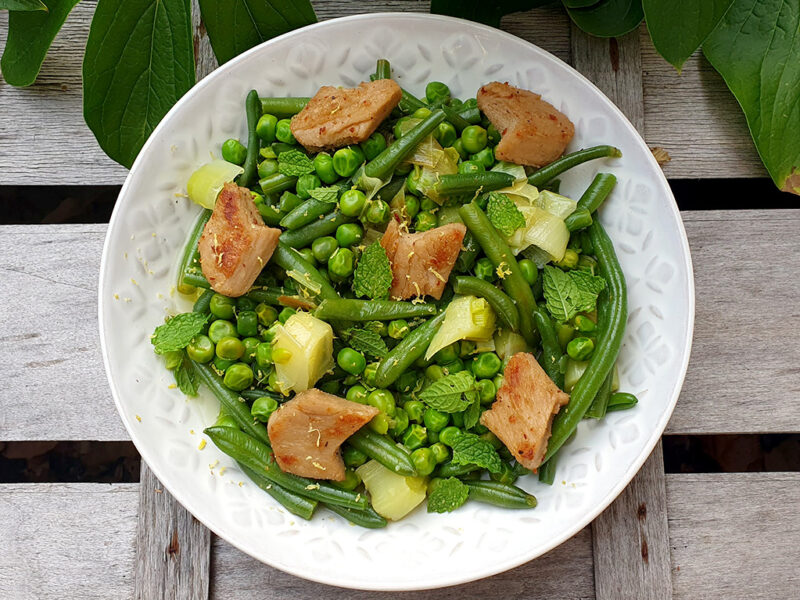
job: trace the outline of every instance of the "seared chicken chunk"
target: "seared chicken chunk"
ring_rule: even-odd
[[[212,214],[205,227],[199,242],[199,249],[202,272],[216,292],[231,297],[237,297],[246,293],[270,258],[278,243],[281,230],[265,226],[248,189],[240,187],[233,183],[227,183],[219,194]]]
[[[520,352],[511,357],[505,369],[503,382],[497,392],[497,398],[490,410],[484,412],[481,417],[481,423],[492,431],[506,446],[518,462],[528,469],[535,470],[541,465],[551,433],[552,421],[562,406],[569,402],[569,396],[558,388],[543,370],[532,354]]]
[[[332,149],[365,141],[397,105],[402,97],[401,89],[395,81],[386,79],[362,84],[355,88],[339,88],[331,86],[323,86],[300,113],[293,117],[291,124],[292,135],[308,150],[315,152],[327,149]]]
[[[574,134],[574,126],[568,118],[549,103],[541,99],[540,95],[527,90],[517,88],[506,83],[492,82],[480,88],[477,94],[478,105],[501,135],[501,139],[495,150],[495,156],[499,159],[522,165],[541,166],[548,164],[562,155]]]
[[[461,223],[449,224],[426,231],[411,234],[401,230],[401,226],[394,217],[390,222],[380,242],[386,252],[392,267],[393,279],[389,297],[396,299],[406,299],[428,295],[440,300],[446,282],[457,259],[467,228]]]
[[[277,463],[283,471],[305,477],[341,481],[345,479],[345,466],[339,450],[341,444],[370,420],[379,412],[378,408],[349,401],[313,388],[298,394],[271,415],[268,424],[268,433]]]

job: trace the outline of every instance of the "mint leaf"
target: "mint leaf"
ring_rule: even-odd
[[[578,310],[574,300],[577,290],[575,283],[569,275],[560,269],[548,265],[544,267],[543,276],[543,294],[546,301],[546,307],[554,319],[560,322],[566,322],[577,314]]]
[[[506,237],[511,236],[518,229],[526,225],[525,217],[510,198],[504,194],[494,192],[490,192],[486,212],[487,216],[494,227],[503,233]]]
[[[376,241],[366,248],[362,253],[354,272],[352,288],[354,293],[358,296],[374,299],[386,299],[392,283],[392,269],[384,248]]]
[[[388,354],[388,349],[384,341],[378,333],[369,330],[352,328],[345,331],[344,334],[350,347],[358,351],[376,358],[380,359],[384,357]]]
[[[453,451],[453,455],[452,462],[456,464],[467,465],[471,464],[488,470],[493,473],[499,473],[502,469],[502,462],[497,452],[491,444],[474,434],[469,433],[465,433],[457,438],[452,447]]]
[[[477,391],[473,391],[465,392],[465,398],[471,403],[464,412],[464,429],[472,429],[479,422],[480,414],[480,403]]]
[[[451,413],[459,412],[468,408],[471,403],[470,399],[466,397],[467,393],[474,391],[474,378],[469,371],[462,371],[444,377],[434,382],[420,393],[420,399],[432,408],[442,412]]]
[[[288,150],[279,154],[278,159],[278,169],[281,174],[289,176],[301,176],[307,174],[313,173],[315,169],[311,160],[306,154],[298,150]]]
[[[173,372],[176,383],[181,392],[188,396],[197,396],[198,387],[197,376],[195,370],[184,352],[182,352],[183,356],[180,364]]]
[[[311,197],[321,202],[335,203],[338,199],[339,188],[335,187],[322,187],[313,189],[308,192]]]
[[[44,11],[46,12],[50,9],[40,0],[0,0],[0,10],[17,11]],[[54,0],[50,0],[51,4]]]
[[[151,339],[152,343],[157,354],[163,354],[172,351],[180,350],[186,347],[196,335],[201,332],[210,315],[191,312],[177,315],[164,324],[157,327]]]
[[[427,513],[441,513],[450,512],[458,508],[464,504],[468,498],[469,490],[468,486],[454,477],[450,477],[436,481],[431,492],[428,496]]]
[[[594,36],[601,37],[618,37],[631,31],[639,25],[644,17],[641,0],[605,0],[584,8],[569,8],[569,4],[565,2],[567,6],[567,11],[573,22],[582,30]],[[579,3],[570,3],[576,5]]]
[[[591,312],[596,308],[597,296],[606,288],[606,282],[602,277],[591,275],[589,272],[581,270],[574,270],[569,272],[569,276],[575,285],[577,292],[574,297],[578,312]]]

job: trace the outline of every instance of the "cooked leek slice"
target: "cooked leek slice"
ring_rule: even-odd
[[[577,201],[571,199],[567,197],[548,190],[543,190],[535,202],[535,205],[563,220],[568,216],[574,212],[577,206]]]
[[[199,167],[190,177],[187,184],[188,197],[194,202],[207,209],[213,210],[218,196],[225,183],[231,182],[244,171],[242,167],[223,160],[214,160]]]
[[[563,220],[548,212],[536,206],[521,206],[520,210],[526,219],[526,226],[517,230],[507,241],[515,255],[526,248],[533,245],[544,251],[549,255],[551,260],[557,261],[563,259],[569,240],[570,234]]]
[[[498,161],[491,169],[491,171],[507,173],[515,177],[515,184],[519,184],[523,182],[527,182],[527,176],[524,167],[507,161]]]
[[[472,296],[456,296],[445,309],[445,318],[430,344],[424,357],[428,361],[436,352],[456,341],[463,340],[490,340],[494,331],[496,322],[496,316],[494,311],[485,299]]]
[[[330,325],[306,312],[298,312],[287,319],[286,323],[278,328],[272,343],[273,355],[278,348],[287,351],[279,354],[287,358],[282,362],[275,361],[277,386],[280,392],[286,396],[290,391],[300,392],[310,388],[333,366],[333,332]]]
[[[524,338],[519,334],[507,329],[501,329],[495,334],[494,339],[495,350],[499,357],[503,360],[519,352],[527,352],[529,348]]]
[[[413,510],[425,499],[427,483],[425,477],[407,477],[394,473],[376,461],[372,460],[356,469],[356,473],[360,476],[371,498],[371,504],[375,511],[386,519],[395,520],[400,520]]]

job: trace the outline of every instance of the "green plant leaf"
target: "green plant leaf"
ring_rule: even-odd
[[[568,13],[575,24],[581,29],[591,35],[602,37],[618,37],[631,31],[639,25],[643,19],[644,15],[642,7],[642,0],[604,0],[588,8],[568,8]]]
[[[555,0],[503,0],[496,2],[487,2],[483,0],[431,0],[431,13],[449,15],[483,23],[495,27],[499,27],[501,18],[507,14],[526,10],[552,3]]]
[[[642,4],[648,29],[654,45],[659,54],[680,72],[683,64],[702,44],[723,16],[733,0],[643,0]]]
[[[469,489],[467,485],[454,477],[436,480],[428,497],[427,510],[428,513],[441,513],[450,512],[458,508],[464,504],[468,498]]]
[[[445,376],[432,383],[419,394],[420,399],[432,408],[442,412],[451,413],[459,412],[467,409],[474,399],[471,397],[467,397],[467,393],[474,390],[474,378],[469,371],[462,371]]]
[[[375,300],[387,298],[393,279],[391,265],[385,250],[381,245],[379,241],[375,241],[362,252],[353,274],[352,290],[358,296]]]
[[[464,433],[456,439],[452,446],[453,452],[452,462],[455,464],[468,465],[473,464],[479,467],[487,469],[492,473],[499,473],[502,469],[502,462],[497,452],[489,442],[472,433]]]
[[[365,329],[357,329],[351,328],[344,332],[344,336],[348,343],[353,349],[378,359],[385,357],[388,352],[386,344],[378,333]]]
[[[43,11],[47,12],[49,10],[47,5],[41,0],[0,0],[0,10],[19,11]]]
[[[99,0],[91,26],[83,63],[84,98],[83,103],[85,121],[108,156],[129,168],[150,133],[173,105],[195,83],[195,71],[189,0],[127,0],[121,3],[111,0]]]
[[[602,1],[603,0],[562,0],[563,5],[567,8],[584,8],[592,6]]]
[[[192,312],[178,314],[165,323],[155,328],[151,341],[157,354],[163,354],[180,350],[186,347],[196,335],[200,333],[211,315]]]
[[[8,17],[8,35],[0,66],[4,78],[11,85],[21,87],[33,84],[50,47],[55,37],[73,8],[80,0],[48,0],[49,11],[45,12],[38,9],[21,9],[34,12],[19,12],[20,9],[12,9]],[[4,8],[8,5],[29,4],[28,2],[12,2],[1,3],[0,8]]]
[[[777,186],[784,191],[800,195],[800,4],[795,0],[735,0],[728,11],[703,45],[703,52],[713,66],[722,76],[743,109],[754,141],[762,160]]]
[[[267,40],[297,28],[317,22],[316,16],[309,0],[200,0],[199,4],[203,20],[217,61],[222,64],[241,53]]]

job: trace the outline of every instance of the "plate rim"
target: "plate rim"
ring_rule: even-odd
[[[168,490],[175,500],[217,536],[254,559],[302,579],[342,588],[375,591],[417,591],[465,584],[499,574],[527,563],[548,553],[571,538],[588,525],[620,495],[639,471],[661,438],[676,405],[686,376],[692,348],[696,305],[693,263],[684,224],[668,181],[639,132],[621,110],[596,85],[566,62],[535,44],[505,31],[464,19],[428,13],[374,12],[328,19],[291,31],[261,43],[221,65],[190,88],[173,106],[158,124],[143,145],[128,174],[117,198],[104,240],[99,269],[98,290],[98,319],[101,349],[105,371],[116,409],[138,452],[162,485]],[[226,534],[196,515],[197,502],[188,497],[179,499],[167,481],[168,475],[148,459],[155,455],[142,440],[137,440],[135,428],[123,411],[119,392],[112,377],[104,323],[106,297],[105,288],[112,234],[121,213],[121,199],[125,197],[147,153],[161,132],[192,96],[224,75],[227,69],[270,46],[289,38],[324,28],[335,27],[344,22],[365,21],[382,18],[458,23],[490,36],[498,36],[512,42],[526,45],[543,59],[555,62],[598,93],[600,97],[633,134],[636,142],[658,174],[656,180],[669,200],[669,207],[676,219],[687,276],[687,316],[683,356],[667,407],[644,445],[644,450],[622,475],[616,484],[594,507],[561,534],[549,540],[544,551],[536,551],[496,563],[483,570],[426,584],[386,585],[353,584],[330,577],[310,574],[294,566],[277,561],[269,562],[251,553]]]

